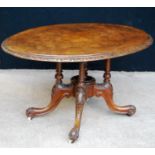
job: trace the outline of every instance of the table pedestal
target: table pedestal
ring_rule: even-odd
[[[93,77],[89,76],[88,77],[87,68],[87,64],[84,62],[80,63],[80,66],[79,75],[71,78],[71,83],[69,84],[64,84],[62,81],[63,77],[61,63],[57,63],[56,71],[56,75],[55,76],[56,80],[55,84],[52,89],[51,100],[48,106],[41,108],[37,108],[31,107],[26,110],[26,114],[29,119],[32,119],[33,117],[42,115],[47,113],[55,109],[63,98],[72,96],[76,98],[75,107],[75,120],[74,125],[69,134],[69,139],[70,139],[72,143],[78,139],[83,109],[84,105],[88,98],[95,96],[104,98],[108,106],[112,111],[130,116],[132,116],[136,111],[136,109],[134,105],[120,106],[116,105],[113,100],[113,90],[112,85],[110,82],[110,59],[109,59],[105,61],[105,68],[104,79],[103,83],[98,84]]]

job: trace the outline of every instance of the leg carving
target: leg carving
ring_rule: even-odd
[[[85,87],[84,80],[86,76],[85,63],[81,63],[80,66],[79,77],[79,81],[76,87],[76,91],[75,95],[76,99],[76,110],[74,126],[71,130],[69,134],[69,139],[70,139],[72,143],[76,141],[77,140],[79,136],[79,132],[81,123],[81,119],[83,110],[84,104],[86,100],[86,91]]]
[[[65,96],[67,97],[71,96],[72,90],[71,85],[70,87],[68,86],[65,87],[64,85],[63,88],[59,88],[59,86],[55,85],[52,90],[51,99],[50,103],[45,107],[41,108],[37,108],[33,107],[27,109],[26,112],[27,117],[30,119],[35,118],[33,117],[38,116],[46,114],[51,111],[52,111],[57,107],[60,102]]]
[[[69,138],[71,141],[71,143],[75,142],[78,138],[79,137],[79,133],[81,121],[82,114],[85,101],[86,101],[85,92],[83,88],[78,88],[76,94],[76,108],[75,121],[74,126],[71,130],[69,134]]]

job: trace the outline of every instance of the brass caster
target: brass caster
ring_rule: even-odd
[[[74,142],[74,141],[70,139],[69,138],[69,142],[68,140],[69,144],[75,143]]]
[[[79,135],[79,129],[78,128],[74,128],[70,131],[69,136],[69,142],[72,143],[73,143],[78,139]]]
[[[30,117],[26,118],[30,121],[32,120],[32,117]]]
[[[135,114],[136,110],[136,107],[132,105],[130,105],[129,108],[127,115],[127,116],[131,116]]]
[[[34,118],[34,113],[33,112],[34,108],[30,107],[32,108],[28,108],[26,111],[26,115],[28,118],[28,120],[32,120],[33,116]]]

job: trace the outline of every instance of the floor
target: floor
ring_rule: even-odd
[[[134,104],[137,108],[137,113],[132,117],[124,116],[112,113],[107,107],[103,99],[101,98],[93,98],[89,100],[85,106],[79,140],[73,144],[68,143],[68,133],[73,126],[74,118],[74,98],[64,99],[55,111],[42,117],[35,118],[31,121],[28,121],[25,115],[25,110],[31,106],[36,106],[38,107],[46,105],[50,99],[51,88],[54,82],[54,70],[0,70],[0,147],[155,147],[155,72],[111,72],[112,76],[111,80],[114,88],[114,98],[118,105]],[[77,70],[64,70],[64,81],[69,82],[70,77],[77,74]],[[99,71],[90,71],[89,74],[96,77],[98,82],[102,82],[102,76],[103,72]]]

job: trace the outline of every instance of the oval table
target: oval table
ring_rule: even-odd
[[[56,81],[52,89],[51,100],[47,106],[40,108],[31,107],[26,110],[26,114],[29,119],[32,119],[33,117],[42,115],[47,113],[55,109],[63,98],[73,96],[76,100],[75,120],[74,125],[69,134],[69,138],[72,143],[78,139],[81,121],[82,114],[84,105],[88,98],[95,96],[99,97],[103,97],[109,108],[113,111],[117,113],[124,114],[130,116],[136,112],[136,108],[132,105],[122,106],[117,105],[113,100],[113,90],[112,85],[110,82],[110,64],[111,58],[114,58],[134,53],[142,50],[150,46],[153,41],[150,35],[149,35],[143,31],[133,27],[113,24],[91,23],[83,23],[79,24],[63,24],[43,26],[27,30],[16,34],[3,41],[2,45],[2,49],[6,52],[17,57],[34,60],[40,61],[55,62],[57,63],[55,77]],[[105,60],[105,66],[104,79],[102,83],[96,83],[95,78],[88,75],[87,66],[88,61]],[[62,64],[64,62],[68,63],[75,62],[79,62],[79,74],[71,78],[71,82],[68,84],[63,83]]]

